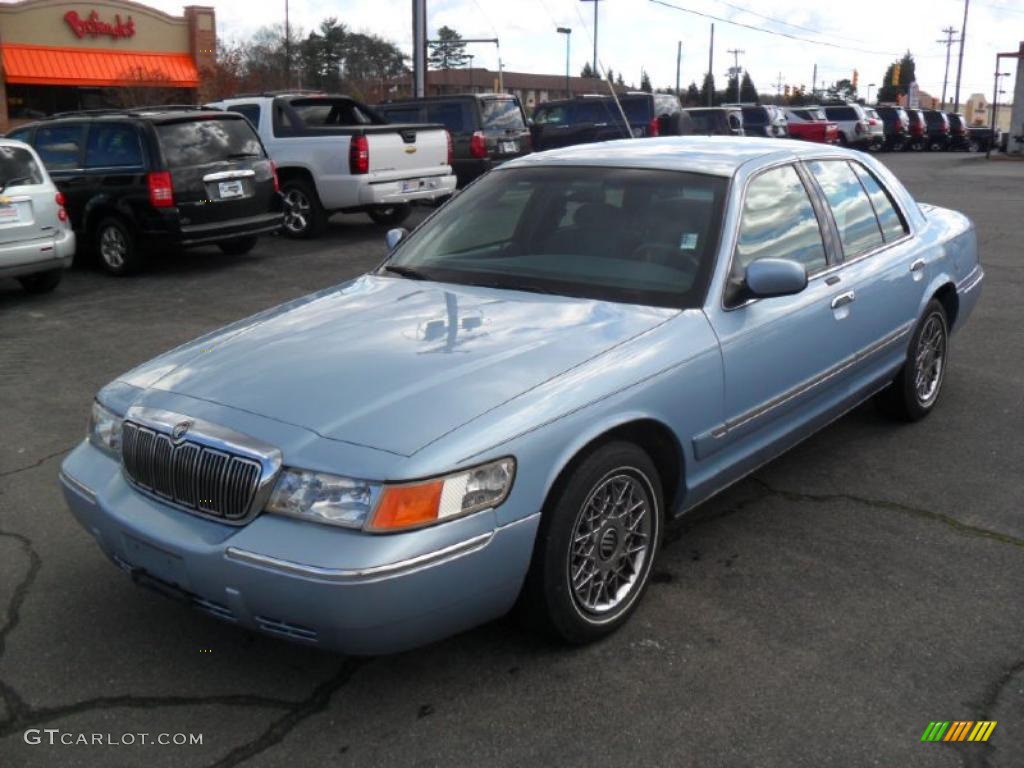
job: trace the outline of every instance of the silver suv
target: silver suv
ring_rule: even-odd
[[[16,277],[26,291],[37,293],[52,291],[60,282],[64,269],[70,266],[75,251],[75,237],[69,223],[63,197],[52,181],[39,157],[29,145],[19,141],[0,138],[0,278]]]
[[[839,132],[839,143],[844,146],[848,146],[860,149],[869,149],[882,143],[884,136],[881,131],[873,131],[869,116],[863,107],[854,103],[840,105],[828,106],[824,107],[827,119],[838,124]],[[878,128],[882,128],[879,122]]]

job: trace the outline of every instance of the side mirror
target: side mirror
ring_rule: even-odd
[[[745,274],[745,285],[751,297],[764,298],[797,294],[807,287],[807,275],[805,266],[793,260],[785,259],[765,258],[754,261],[747,266]]]
[[[404,228],[393,228],[388,231],[385,237],[387,248],[389,253],[395,250],[399,243],[408,235],[408,231]]]

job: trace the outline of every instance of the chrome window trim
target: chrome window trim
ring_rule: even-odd
[[[187,441],[215,450],[254,460],[260,464],[260,475],[253,498],[245,515],[236,519],[230,519],[185,506],[148,489],[134,481],[127,472],[122,458],[118,456],[121,467],[122,476],[131,487],[140,493],[163,504],[201,518],[236,527],[245,525],[260,513],[268,501],[283,464],[283,456],[278,448],[256,438],[206,420],[161,409],[142,406],[131,406],[122,418],[170,437],[175,426],[184,421],[190,422]]]

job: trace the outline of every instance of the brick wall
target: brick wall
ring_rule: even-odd
[[[216,62],[216,30],[215,11],[213,7],[201,6],[186,6],[184,10],[184,16],[188,24],[190,52],[200,75],[200,86],[199,91],[200,99],[204,99],[203,86],[207,76],[214,69]]]

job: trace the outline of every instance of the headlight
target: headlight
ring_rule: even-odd
[[[322,523],[347,527],[362,528],[379,493],[379,486],[363,481],[322,473],[286,468],[282,472],[266,507],[268,511]]]
[[[114,457],[119,457],[121,449],[122,418],[94,400],[92,407],[88,435],[90,442],[96,447]]]
[[[500,505],[509,493],[515,473],[515,459],[505,458],[458,473],[427,481],[386,487],[367,527],[370,531],[390,531],[427,525]]]

